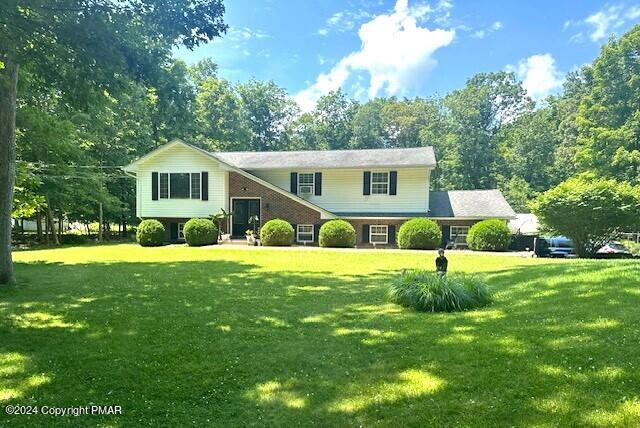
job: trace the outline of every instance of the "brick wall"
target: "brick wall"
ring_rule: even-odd
[[[282,194],[260,184],[242,175],[235,172],[229,172],[229,194],[230,198],[238,197],[247,198],[261,198],[261,224],[275,218],[279,218],[287,221],[293,224],[321,224],[319,212],[306,206],[301,204]]]

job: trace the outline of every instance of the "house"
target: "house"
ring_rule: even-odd
[[[263,152],[209,152],[180,141],[173,141],[142,157],[124,168],[124,172],[136,178],[137,216],[142,219],[154,218],[162,222],[167,230],[167,240],[174,242],[183,240],[182,227],[189,218],[207,217],[224,209],[234,213],[223,229],[233,237],[244,237],[246,230],[250,229],[249,218],[256,215],[262,224],[271,219],[280,218],[289,221],[294,227],[297,243],[317,246],[319,228],[325,221],[340,218],[351,223],[357,231],[357,246],[394,246],[397,228],[407,219],[415,217],[430,217],[442,226],[444,240],[464,244],[470,225],[486,218],[512,219],[515,213],[498,190],[430,191],[430,176],[437,164],[432,147],[392,149],[319,151]]]

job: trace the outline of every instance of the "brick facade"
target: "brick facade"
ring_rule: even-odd
[[[261,198],[260,216],[261,225],[272,219],[279,218],[287,221],[293,224],[321,224],[319,212],[293,200],[290,198],[242,175],[235,172],[229,172],[229,198]]]

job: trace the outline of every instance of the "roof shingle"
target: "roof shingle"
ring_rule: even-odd
[[[502,194],[499,190],[495,189],[493,190],[466,190],[444,191],[434,191],[430,192],[429,204],[430,208],[429,217],[464,218],[515,218],[515,213]]]
[[[350,168],[409,167],[413,166],[422,167],[436,167],[435,155],[432,147],[420,147],[418,148],[383,149],[347,150],[256,152],[217,152],[211,154],[223,161],[245,170],[270,169],[339,168]]]

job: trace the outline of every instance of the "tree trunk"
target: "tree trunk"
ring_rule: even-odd
[[[103,208],[102,203],[99,203],[99,221],[98,236],[98,240],[100,243],[103,239]]]
[[[38,243],[42,243],[42,218],[40,208],[38,208],[36,212],[36,220],[37,226],[36,224],[37,236],[37,241]]]
[[[53,240],[54,244],[59,245],[59,241],[55,223],[53,219],[52,212],[50,205],[50,201],[48,197],[48,196],[44,197],[46,198],[47,209],[46,213],[48,228],[51,233]]]
[[[13,205],[15,178],[16,148],[15,141],[15,122],[18,70],[18,65],[5,56],[0,56],[0,60],[4,66],[0,70],[0,285],[15,282],[12,259],[11,220]]]

